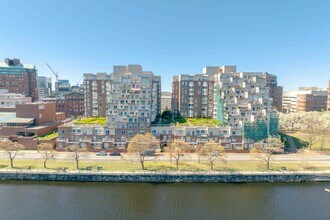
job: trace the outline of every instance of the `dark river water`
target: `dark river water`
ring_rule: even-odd
[[[266,183],[244,184],[191,184],[186,183],[164,184],[132,183],[82,183],[52,182],[31,182],[1,181],[0,186],[0,219],[124,219],[330,219],[330,193],[323,190],[330,187],[330,183]]]

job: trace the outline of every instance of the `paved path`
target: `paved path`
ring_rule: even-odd
[[[290,147],[290,152],[292,153],[296,153],[297,151],[296,145],[295,144],[291,136],[286,135],[287,140],[289,141]]]

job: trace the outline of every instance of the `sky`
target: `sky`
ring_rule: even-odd
[[[0,0],[0,62],[6,58],[20,58],[22,63],[35,64],[39,75],[54,77],[46,65],[46,61],[60,75],[60,79],[69,79],[72,85],[81,82],[83,73],[112,72],[112,65],[141,64],[144,70],[152,71],[162,77],[162,91],[171,91],[172,75],[201,73],[204,66],[236,65],[238,71],[249,71],[268,72],[277,75],[279,85],[284,86],[284,90],[292,90],[302,86],[315,86],[327,88],[330,75],[330,1],[326,0],[248,0],[209,0],[127,0],[111,1],[102,0],[76,1],[58,0],[54,1],[36,0]]]

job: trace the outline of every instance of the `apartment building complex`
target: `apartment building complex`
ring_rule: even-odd
[[[137,134],[145,134],[149,132],[151,123],[161,111],[161,80],[160,76],[156,76],[150,71],[143,71],[141,65],[129,65],[127,66],[114,66],[111,74],[100,73],[96,75],[90,74],[85,74],[84,87],[85,85],[85,109],[90,112],[84,114],[88,116],[100,116],[105,112],[107,120],[106,126],[86,126],[67,124],[59,127],[58,147],[62,147],[71,144],[78,144],[92,148],[125,147],[130,139]]]
[[[32,98],[32,102],[38,100],[37,79],[37,70],[35,65],[29,64],[22,64],[19,59],[12,59],[6,58],[4,63],[0,63],[0,89],[7,89],[11,93],[18,93],[23,94]]]
[[[23,94],[9,93],[8,90],[4,89],[0,89],[0,107],[15,107],[17,103],[18,104],[22,104],[27,103],[33,102],[32,101],[31,97],[27,97],[24,95]]]
[[[270,88],[268,84],[268,74],[261,72],[237,72],[235,66],[225,67],[220,67],[220,72],[215,75],[215,92],[214,117],[221,123],[229,126],[234,129],[243,130],[241,131],[245,140],[260,140],[268,137],[277,135],[278,125],[278,121],[276,112],[273,108],[273,98],[270,97]],[[236,130],[232,132],[237,132]]]
[[[87,73],[85,74],[84,75],[84,81],[83,88],[84,86],[85,104],[85,116],[92,117],[105,117],[107,112],[107,97],[110,92],[111,88],[111,84],[110,75],[109,75],[105,73],[101,73],[93,74]]]
[[[326,110],[327,106],[328,95],[328,91],[314,87],[302,87],[295,91],[287,91],[283,93],[283,112],[287,113],[294,112],[305,111],[303,112],[309,111],[313,111]]]
[[[172,86],[172,112],[175,114],[179,114],[184,117],[206,117],[211,118],[213,115],[214,79],[213,75],[209,74],[198,74],[192,75],[182,74],[184,75],[175,76],[173,77]]]
[[[39,99],[48,98],[52,96],[52,79],[51,77],[39,76],[37,77],[37,81],[38,97]]]
[[[269,97],[273,99],[273,101],[272,105],[277,111],[282,112],[282,108],[283,108],[282,104],[283,92],[283,86],[278,86],[277,79],[277,77],[276,76],[272,74],[266,73],[266,86],[269,87]]]
[[[108,98],[107,127],[109,130],[109,134],[114,136],[116,142],[121,142],[125,143],[137,134],[144,134],[150,131],[150,123],[155,120],[157,114],[160,114],[161,106],[161,80],[160,76],[156,76],[150,71],[143,71],[141,65],[129,65],[127,66],[114,66],[113,72],[110,76],[111,80],[111,87]]]

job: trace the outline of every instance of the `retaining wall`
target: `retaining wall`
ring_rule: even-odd
[[[320,173],[302,174],[298,173],[278,174],[209,174],[168,174],[162,173],[158,174],[148,173],[132,174],[134,173],[126,174],[122,174],[118,173],[114,174],[94,173],[33,173],[25,172],[27,173],[3,172],[0,171],[0,180],[19,180],[42,181],[61,181],[84,182],[144,182],[161,183],[184,182],[190,183],[194,182],[199,183],[221,183],[219,182],[228,183],[237,183],[260,182],[318,182],[323,181],[330,182],[330,173]]]

